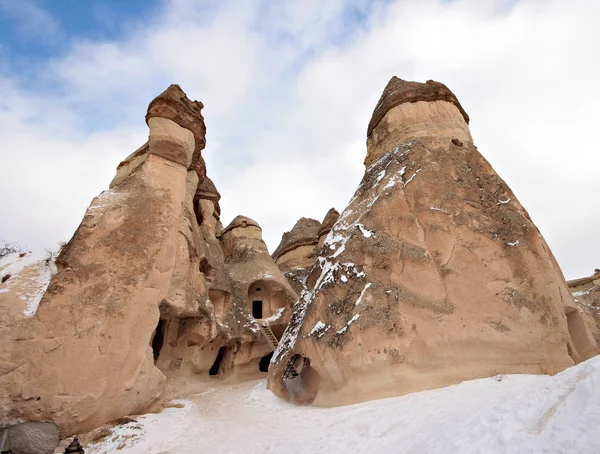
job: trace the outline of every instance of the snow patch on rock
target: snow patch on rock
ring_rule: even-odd
[[[26,304],[24,311],[24,315],[28,317],[34,316],[41,300],[48,287],[51,279],[57,272],[54,260],[54,256],[48,257],[41,255],[29,252],[25,253],[12,253],[0,259],[0,279],[6,279],[0,286],[0,293],[7,293],[14,290],[16,296]]]

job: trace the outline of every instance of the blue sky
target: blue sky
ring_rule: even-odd
[[[41,0],[36,1],[8,0],[0,0],[0,41],[5,58],[19,60],[23,59],[34,60],[48,58],[67,51],[72,39],[110,40],[117,39],[127,32],[128,22],[133,21],[138,22],[155,15],[160,7],[158,0]]]
[[[222,195],[222,220],[226,224],[239,213],[258,220],[271,251],[300,216],[321,219],[332,205],[342,211],[362,176],[366,127],[373,108],[391,75],[410,80],[436,79],[450,86],[472,119],[471,130],[479,150],[509,184],[538,225],[569,278],[587,274],[600,265],[600,213],[593,209],[593,194],[600,193],[600,159],[594,134],[600,102],[600,61],[595,57],[600,36],[600,3],[596,0],[380,0],[308,0],[296,1],[246,0],[0,0],[0,152],[3,163],[10,163],[11,172],[0,180],[4,209],[0,222],[0,240],[17,241],[39,250],[70,238],[93,197],[106,188],[118,163],[147,139],[144,114],[150,100],[172,83],[179,83],[190,98],[203,101],[208,143],[204,154],[210,175]]]

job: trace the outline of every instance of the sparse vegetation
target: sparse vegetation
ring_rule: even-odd
[[[16,242],[9,242],[2,240],[0,243],[0,259],[10,254],[14,253],[18,253],[23,254],[27,252],[27,248],[22,246]]]

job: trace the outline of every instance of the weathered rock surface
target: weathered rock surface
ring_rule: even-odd
[[[507,373],[554,373],[599,352],[589,333],[578,324],[577,333],[571,332],[565,313],[579,314],[550,249],[516,197],[473,145],[464,111],[446,87],[439,83],[415,84],[392,78],[376,108],[369,128],[365,174],[352,200],[329,233],[307,283],[309,289],[302,294],[270,367],[269,386],[275,394],[291,400],[325,406],[345,404],[439,387],[469,379]]]
[[[570,290],[575,302],[577,303],[579,312],[581,313],[585,324],[587,328],[593,335],[598,345],[600,345],[600,270],[596,269],[593,275],[588,277],[572,280],[567,282]],[[574,319],[569,322],[574,325],[578,321]]]
[[[331,230],[339,218],[340,214],[335,208],[331,208],[326,215],[322,223],[318,233],[318,238],[319,236],[318,242],[317,249],[321,249],[323,245],[327,235]]]
[[[198,306],[195,312],[183,315],[161,312],[161,323],[156,335],[161,337],[157,365],[172,381],[168,387],[167,396],[172,397],[200,388],[202,384],[190,382],[190,378],[201,378],[209,376],[230,381],[258,378],[266,372],[260,370],[261,359],[272,354],[272,348],[266,341],[258,323],[269,325],[276,337],[280,338],[291,314],[291,307],[297,296],[268,253],[259,225],[251,219],[239,216],[217,237],[217,220],[214,215],[216,199],[205,192],[197,201],[202,221],[200,228],[205,254],[199,266],[207,280],[208,295]],[[260,301],[260,308],[255,307],[254,301]]]
[[[299,294],[305,287],[304,282],[309,270],[310,270],[316,261],[317,253],[317,247],[319,239],[319,231],[321,227],[321,223],[316,220],[308,218],[301,218],[290,231],[283,233],[281,242],[272,255],[277,265],[289,280],[295,291]]]
[[[27,422],[10,427],[8,431],[10,450],[11,454],[52,454],[55,448],[59,443],[59,430],[55,424],[46,422]]]
[[[150,103],[146,116],[146,120],[151,130],[151,138],[152,136],[151,118],[157,118],[170,120],[193,134],[194,140],[194,145],[191,160],[191,169],[196,171],[201,182],[206,174],[205,164],[201,154],[206,144],[205,136],[206,134],[206,129],[201,111],[204,106],[200,101],[190,101],[179,85],[173,84],[168,87],[163,93],[158,96]],[[162,119],[161,123],[166,123]]]
[[[147,119],[150,140],[122,162],[109,188],[93,200],[79,228],[56,260],[57,270],[39,304],[30,304],[30,295],[41,293],[36,277],[46,269],[35,263],[0,284],[0,331],[3,340],[0,352],[0,428],[25,421],[52,421],[58,425],[62,435],[84,432],[121,417],[158,408],[163,400],[178,396],[218,379],[243,379],[264,376],[272,350],[273,338],[269,342],[256,319],[280,336],[297,297],[267,251],[257,224],[246,218],[238,218],[224,231],[219,219],[219,193],[206,175],[201,153],[205,143],[201,103],[189,100],[175,84],[149,104]],[[2,266],[2,279],[12,271]]]
[[[282,240],[272,256],[283,273],[290,283],[293,288],[298,294],[307,289],[306,282],[308,276],[317,259],[318,253],[322,246],[328,233],[339,217],[339,213],[332,207],[326,215],[322,223],[313,219],[307,218],[301,218],[294,226],[291,231],[285,232],[282,236]]]
[[[283,328],[287,322],[291,313],[291,307],[296,300],[298,296],[291,287],[289,283],[268,252],[267,247],[262,238],[262,230],[256,222],[249,218],[242,216],[237,216],[223,231],[220,239],[224,253],[226,266],[232,281],[232,292],[236,301],[247,301],[247,305],[235,308],[239,311],[239,316],[241,320],[256,311],[253,318],[278,320],[279,327]],[[261,301],[260,308],[254,307],[254,301]]]
[[[367,141],[367,154],[364,165],[368,167],[396,146],[411,140],[427,137],[431,146],[446,146],[449,141],[473,143],[468,125],[469,119],[457,99],[444,84],[432,81],[422,84],[415,82],[408,82],[393,76],[386,87],[375,109],[368,128]]]

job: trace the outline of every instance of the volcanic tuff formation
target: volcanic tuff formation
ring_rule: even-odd
[[[205,129],[200,102],[191,102],[175,84],[150,103],[147,118],[150,140],[121,163],[109,189],[94,199],[77,231],[55,261],[58,269],[36,311],[24,308],[22,283],[40,268],[25,269],[22,276],[4,276],[0,293],[2,348],[0,352],[0,428],[23,421],[54,421],[63,434],[85,431],[126,415],[145,412],[163,400],[206,385],[207,380],[263,377],[273,346],[261,332],[271,326],[281,334],[297,297],[267,251],[256,222],[238,216],[224,231],[219,219],[219,193],[208,178],[201,152],[205,145]]]
[[[517,199],[473,145],[466,114],[456,98],[444,84],[406,82],[394,77],[388,83],[369,123],[364,176],[354,196],[327,237],[272,362],[269,377],[270,390],[283,398],[325,406],[344,404],[448,385],[462,380],[507,373],[555,373],[598,352],[595,343],[583,324],[568,321],[582,318],[550,249]]]
[[[18,433],[43,432],[48,445],[54,443],[57,424],[62,435],[83,432],[124,416],[160,407],[162,401],[210,386],[217,380],[233,381],[263,377],[271,361],[269,384],[275,394],[298,402],[336,405],[442,386],[466,379],[511,372],[553,373],[598,352],[591,332],[598,333],[592,287],[572,287],[579,302],[575,303],[550,250],[522,206],[473,145],[466,114],[455,96],[443,84],[406,82],[394,77],[386,88],[368,127],[365,175],[348,207],[340,214],[332,208],[322,222],[303,218],[283,238],[273,257],[269,255],[259,224],[239,215],[224,229],[220,221],[220,194],[208,176],[202,154],[206,133],[200,102],[192,101],[174,84],[150,103],[146,117],[149,141],[120,163],[108,189],[92,201],[79,228],[55,261],[36,262],[27,253],[0,260],[0,431],[10,425],[16,450]],[[18,425],[27,421],[50,422],[45,424]]]
[[[283,272],[296,292],[299,294],[306,289],[306,279],[316,260],[318,252],[322,245],[326,236],[339,217],[339,213],[332,207],[326,215],[322,223],[313,219],[307,218],[302,218],[293,226],[292,230],[283,234],[281,242],[272,255],[276,263]]]

